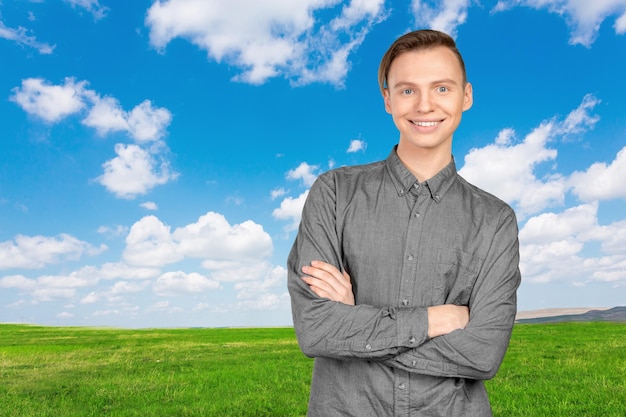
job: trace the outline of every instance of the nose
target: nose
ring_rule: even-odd
[[[433,99],[428,92],[423,92],[419,94],[416,94],[415,105],[415,111],[419,113],[427,113],[432,111],[434,106]]]

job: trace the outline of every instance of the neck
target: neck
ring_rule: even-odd
[[[450,148],[441,149],[405,147],[401,141],[397,148],[397,154],[400,159],[407,168],[421,183],[433,177],[449,164],[452,158]]]

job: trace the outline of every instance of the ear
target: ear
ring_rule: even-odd
[[[392,114],[392,111],[390,99],[390,93],[388,88],[386,88],[383,90],[383,94],[385,109],[388,114]]]
[[[463,106],[463,111],[469,110],[472,107],[473,103],[473,89],[471,83],[467,82],[464,89]]]

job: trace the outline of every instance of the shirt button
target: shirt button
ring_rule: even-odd
[[[371,344],[367,344],[365,347],[366,350],[370,351],[372,348]]]
[[[420,213],[414,213],[414,217],[417,218],[421,217],[420,216]]]
[[[414,344],[416,342],[416,338],[414,337],[410,337],[409,342],[410,344]]]
[[[408,255],[407,258],[410,262],[411,261],[414,259],[413,255]]]
[[[409,304],[409,300],[405,299],[406,300],[402,300],[402,305],[404,306],[408,306]]]
[[[398,388],[401,390],[403,390],[407,387],[406,386],[404,383],[400,383],[402,384],[399,384]]]

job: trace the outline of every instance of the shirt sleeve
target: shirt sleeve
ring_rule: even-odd
[[[320,176],[310,189],[303,209],[302,218],[297,236],[288,258],[288,287],[291,299],[294,326],[300,347],[304,354],[310,357],[381,359],[393,357],[427,341],[427,311],[425,307],[400,308],[363,305],[352,306],[318,297],[301,278],[301,268],[315,260],[321,260],[329,263],[342,270],[341,247],[336,228],[336,189],[335,180],[331,172]]]
[[[520,284],[518,230],[514,212],[508,206],[501,213],[501,218],[486,259],[472,291],[469,304],[470,318],[468,325],[463,329],[427,341],[423,344],[385,361],[390,366],[425,375],[477,379],[490,379],[496,374],[508,346],[516,314],[516,291]]]

